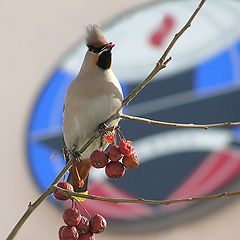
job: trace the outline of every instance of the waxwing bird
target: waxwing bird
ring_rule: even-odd
[[[75,79],[70,85],[66,93],[64,104],[63,117],[63,145],[64,157],[67,162],[71,157],[76,157],[76,152],[80,150],[83,145],[94,135],[99,126],[103,123],[120,108],[123,97],[122,90],[120,84],[112,70],[112,56],[111,49],[115,46],[112,42],[108,43],[98,26],[94,25],[91,25],[86,28],[86,41],[88,50],[87,51],[79,73]],[[103,141],[100,137],[94,142],[93,142],[81,156],[81,160],[75,162],[69,172],[68,182],[72,184],[76,192],[87,192],[88,176],[91,166],[89,158],[93,151],[101,148]],[[118,126],[119,119],[115,119],[109,126]],[[81,185],[83,179],[85,185]]]

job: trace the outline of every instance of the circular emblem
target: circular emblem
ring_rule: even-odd
[[[237,27],[240,20],[240,1],[228,0],[212,0],[207,3],[202,10],[190,29],[183,35],[174,48],[171,53],[173,60],[134,100],[125,110],[127,114],[145,117],[156,120],[186,123],[197,123],[201,124],[231,121],[239,121],[240,115],[238,103],[240,98],[240,28]],[[136,169],[128,172],[123,178],[117,181],[107,179],[102,171],[98,169],[92,169],[90,173],[89,193],[105,197],[118,198],[141,198],[159,200],[175,199],[207,195],[219,191],[231,189],[238,178],[240,171],[240,128],[217,128],[206,131],[197,129],[185,129],[145,125],[138,122],[122,120],[120,126],[127,139],[133,140],[133,145],[139,157],[141,165]],[[141,82],[148,75],[176,32],[180,30],[197,6],[197,1],[179,0],[181,1],[162,1],[134,10],[102,29],[107,39],[116,43],[113,53],[113,70],[123,86],[125,96]],[[64,166],[65,162],[60,154],[50,161],[50,156],[61,149],[62,143],[62,112],[65,93],[70,83],[77,75],[87,48],[82,40],[62,60],[49,79],[39,95],[31,115],[27,138],[28,158],[32,173],[37,184],[41,190],[45,190]],[[198,203],[177,204],[165,206],[155,206],[139,204],[118,204],[88,200],[83,203],[91,214],[100,213],[110,220],[111,227],[108,229],[121,231],[123,226],[126,231],[139,231],[147,229],[157,229],[178,222],[205,211],[209,211],[210,202]]]

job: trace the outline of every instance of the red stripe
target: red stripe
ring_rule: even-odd
[[[171,30],[172,30],[175,23],[175,19],[170,15],[166,15],[158,27],[153,33],[150,38],[150,41],[152,45],[156,47],[160,47],[164,42],[164,41],[169,34]]]
[[[211,193],[226,184],[235,177],[240,171],[240,151],[235,149],[228,149],[220,152],[210,154],[196,170],[174,191],[171,195],[166,198],[169,199],[176,199],[201,196]],[[163,209],[174,210],[181,208],[187,204],[182,203],[180,204],[176,204],[162,207]]]
[[[86,208],[90,213],[92,215],[98,213],[109,219],[124,219],[135,218],[139,217],[150,216],[152,213],[151,207],[141,204],[119,203],[118,204],[114,203],[99,201],[91,200],[87,200],[83,202],[83,203]],[[133,199],[134,197],[128,194],[111,184],[106,182],[97,183],[92,181],[89,185],[89,194],[97,195],[98,196],[112,198],[116,198]]]

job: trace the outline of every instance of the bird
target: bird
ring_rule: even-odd
[[[63,153],[66,163],[71,157],[78,158],[78,152],[81,148],[96,132],[104,123],[108,119],[121,108],[123,97],[122,89],[120,83],[112,70],[112,48],[116,45],[112,42],[108,42],[97,24],[86,26],[86,35],[85,37],[87,49],[81,68],[76,78],[72,81],[67,90],[64,101],[62,130],[63,140]],[[75,192],[79,192],[84,194],[88,194],[87,188],[89,172],[91,168],[90,156],[93,151],[108,147],[102,138],[98,138],[81,154],[80,161],[75,161],[69,171],[69,175],[67,181],[72,184]],[[108,127],[118,126],[119,119],[115,119],[110,123]]]

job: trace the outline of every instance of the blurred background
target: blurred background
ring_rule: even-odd
[[[14,1],[0,0],[0,55],[1,103],[0,147],[2,158],[0,220],[1,227],[0,238],[4,240],[27,208],[29,202],[34,202],[43,190],[47,188],[65,164],[61,155],[56,156],[51,163],[50,156],[61,149],[61,135],[62,107],[66,89],[79,71],[86,49],[83,39],[84,27],[91,22],[101,26],[108,40],[117,44],[113,51],[113,70],[121,82],[125,96],[144,79],[151,70],[176,32],[178,32],[196,8],[200,0],[163,0],[157,1],[143,0],[91,2],[53,0],[49,1]],[[141,94],[125,109],[125,113],[163,121],[194,123],[208,123],[232,121],[239,121],[240,77],[240,31],[239,26],[240,0],[208,0],[191,27],[177,43],[171,53],[173,60]],[[139,168],[127,172],[123,178],[117,181],[107,180],[102,170],[91,170],[89,193],[102,196],[128,198],[140,198],[162,200],[201,196],[226,191],[239,191],[240,155],[240,127],[218,128],[209,130],[177,129],[166,127],[154,127],[135,122],[121,121],[121,128],[127,138],[132,140],[141,163]],[[96,239],[166,239],[170,240],[193,239],[235,239],[238,235],[240,200],[236,198],[202,202],[194,204],[181,204],[162,207],[136,204],[109,204],[88,200],[83,203],[91,214],[100,213],[108,219],[109,226],[106,232],[97,236]],[[15,239],[57,239],[58,230],[63,224],[62,215],[65,205],[58,203],[51,198],[42,203],[27,221],[17,235]]]

